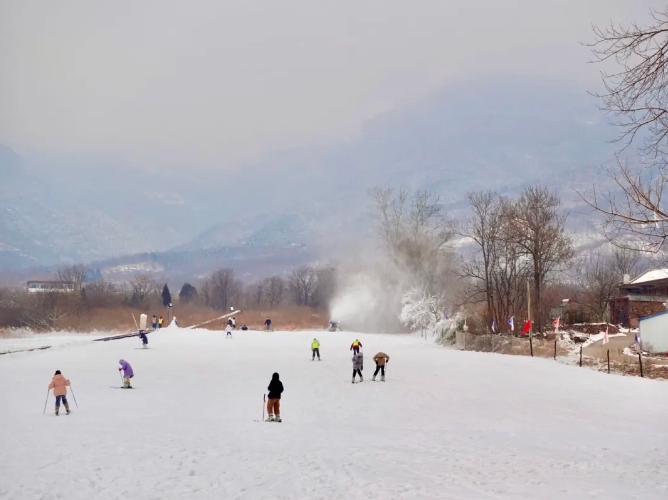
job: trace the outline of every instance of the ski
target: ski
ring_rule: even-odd
[[[119,389],[137,389],[134,387],[128,387],[114,386],[110,386],[110,388]]]

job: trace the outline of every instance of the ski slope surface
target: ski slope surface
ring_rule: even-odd
[[[413,336],[359,335],[365,356],[364,383],[353,385],[349,345],[357,335],[345,332],[235,332],[232,340],[222,332],[170,329],[149,335],[150,349],[143,351],[137,338],[103,342],[80,342],[46,350],[0,356],[1,399],[0,424],[0,499],[16,500],[315,499],[367,500],[426,499],[500,500],[505,499],[668,499],[668,383],[610,375],[547,360],[459,351],[439,347]],[[72,415],[54,416],[54,398],[50,395],[43,415],[47,386],[57,368],[71,381],[79,409],[69,392]],[[262,423],[263,394],[274,371],[279,372],[285,388],[282,403],[282,423]],[[390,355],[386,382],[372,382],[373,356],[379,349]],[[119,390],[118,359],[128,360],[135,370],[134,390]],[[321,341],[322,362],[311,361],[310,342],[315,335]]]

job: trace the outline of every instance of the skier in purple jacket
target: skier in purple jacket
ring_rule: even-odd
[[[122,369],[123,373],[123,388],[132,388],[130,384],[130,379],[133,378],[134,374],[133,370],[131,366],[126,360],[120,359],[119,362],[120,367],[119,368],[119,373]]]

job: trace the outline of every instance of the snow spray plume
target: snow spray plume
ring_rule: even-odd
[[[414,271],[399,260],[377,255],[379,252],[356,252],[356,255],[365,254],[374,255],[373,261],[360,261],[358,257],[352,262],[344,263],[339,267],[337,290],[330,304],[331,319],[340,323],[343,329],[370,332],[405,333],[411,330],[398,319],[402,309],[402,301],[405,294],[414,288],[420,280]]]

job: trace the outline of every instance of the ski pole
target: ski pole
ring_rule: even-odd
[[[45,403],[44,407],[43,414],[45,414],[46,407],[48,402],[48,398],[50,390],[51,389],[47,389],[47,391]]]
[[[77,403],[75,395],[72,387],[70,385],[70,389],[72,392],[73,399],[78,410],[78,403]]]
[[[262,420],[263,422],[265,418],[266,394],[263,394],[263,398],[262,413]]]

